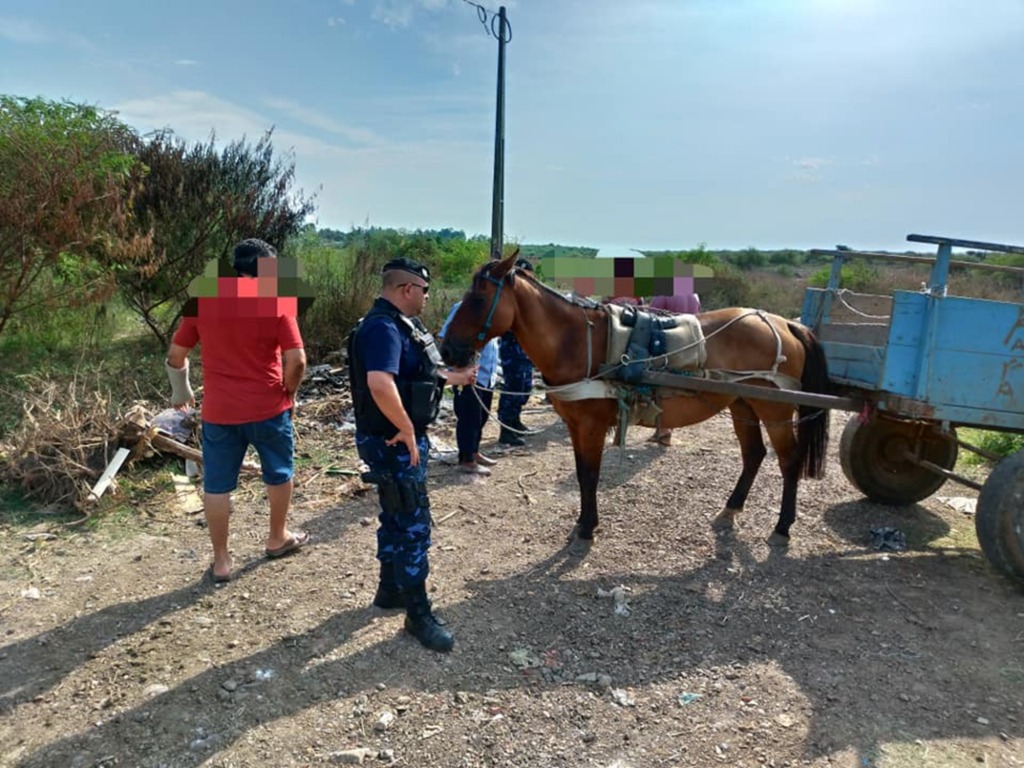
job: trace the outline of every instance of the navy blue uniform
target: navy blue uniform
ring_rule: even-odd
[[[422,585],[429,574],[430,504],[426,485],[429,444],[425,429],[436,415],[436,403],[439,399],[441,382],[436,378],[436,365],[424,351],[423,338],[433,347],[433,340],[418,321],[405,318],[385,299],[378,298],[374,307],[354,332],[351,350],[353,397],[356,410],[356,444],[359,456],[371,470],[365,479],[378,485],[380,505],[377,554],[384,575],[393,574],[394,586],[405,592]],[[411,466],[409,449],[401,441],[390,446],[385,443],[399,431],[377,409],[368,390],[366,375],[369,371],[382,371],[393,374],[404,406],[414,425],[420,458],[417,466]],[[417,384],[435,393],[425,404],[423,389],[417,394]]]
[[[503,424],[514,426],[519,423],[522,410],[532,390],[534,367],[512,332],[508,331],[500,338],[500,357],[503,374],[502,392],[499,399],[498,410],[498,421]]]

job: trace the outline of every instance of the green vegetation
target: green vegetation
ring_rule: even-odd
[[[1006,457],[1024,449],[1024,435],[1010,433],[968,428],[962,428],[958,430],[958,435],[961,440],[969,444],[1002,457]],[[969,465],[979,465],[987,462],[983,457],[975,453],[967,451],[961,451],[960,460]]]

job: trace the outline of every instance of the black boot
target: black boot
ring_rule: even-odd
[[[521,447],[526,445],[525,440],[517,433],[503,426],[500,431],[499,444],[508,446]]]
[[[375,607],[386,610],[405,608],[406,603],[404,593],[396,587],[389,587],[381,582],[378,587],[372,603]]]
[[[430,601],[427,597],[425,583],[406,591],[406,610],[405,629],[428,649],[440,652],[447,652],[451,650],[454,644],[454,637],[439,621],[432,613]]]
[[[404,608],[406,604],[404,594],[395,582],[392,565],[382,563],[378,587],[372,603],[375,607],[387,610]]]

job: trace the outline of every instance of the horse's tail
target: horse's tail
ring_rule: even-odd
[[[830,410],[807,405],[800,405],[798,409],[799,418],[797,431],[798,447],[802,476],[810,478],[821,478],[825,475],[830,415]],[[830,394],[832,390],[828,375],[827,363],[823,347],[811,331],[802,325],[791,322],[788,325],[789,330],[801,343],[805,350],[805,361],[801,377],[803,391],[822,394]]]

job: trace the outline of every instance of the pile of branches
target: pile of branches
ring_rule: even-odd
[[[97,481],[118,448],[117,424],[119,420],[108,394],[89,386],[76,376],[71,382],[62,384],[35,377],[29,378],[27,390],[23,395],[23,415],[20,424],[8,438],[4,447],[8,459],[0,465],[0,481],[20,491],[27,497],[47,505],[75,507],[81,511],[93,484]]]
[[[73,508],[88,516],[96,505],[92,490],[121,447],[130,449],[129,462],[166,451],[201,461],[201,453],[160,432],[154,424],[152,415],[142,403],[133,404],[123,413],[117,408],[111,395],[100,387],[88,386],[79,376],[66,384],[33,377],[23,397],[23,415],[20,424],[2,447],[7,460],[0,461],[0,482],[21,492],[27,498],[48,506]],[[110,484],[111,491],[116,491],[116,478]],[[194,427],[194,423],[185,423],[188,428]]]

